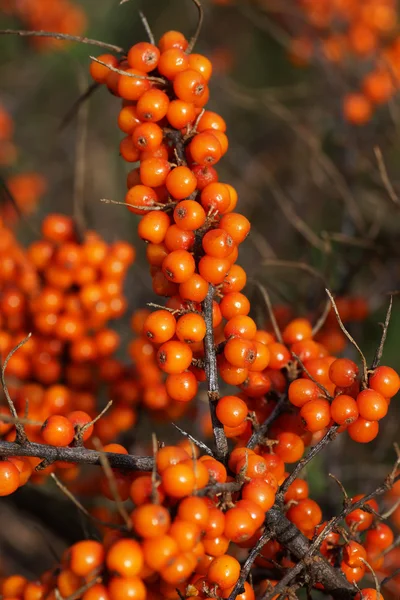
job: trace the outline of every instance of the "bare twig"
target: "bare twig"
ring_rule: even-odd
[[[218,372],[215,347],[214,343],[213,320],[213,313],[214,287],[210,283],[207,295],[202,305],[203,313],[206,324],[206,335],[204,339],[205,362],[205,366],[208,388],[208,393],[210,413],[213,427],[216,450],[216,456],[220,461],[225,462],[228,451],[228,444],[224,429],[216,414],[216,406],[220,396],[219,391]]]
[[[114,523],[102,521],[93,515],[87,510],[67,487],[63,485],[63,484],[55,474],[51,472],[51,476],[57,486],[67,498],[69,498],[82,514],[93,521],[97,524],[106,527],[119,530],[125,530],[124,526]]]
[[[385,321],[383,325],[382,336],[371,366],[371,371],[377,368],[381,360],[383,353],[384,347],[390,322],[392,308],[393,302],[393,297],[394,296],[390,295],[389,306],[386,315]]]
[[[155,44],[155,40],[154,36],[147,19],[143,12],[139,10],[139,15],[143,25],[148,37],[149,41],[151,44]]]
[[[96,423],[99,419],[103,417],[105,413],[109,410],[113,403],[111,399],[104,408],[94,419],[82,426],[78,428],[75,437],[76,445],[83,445],[83,438],[86,431]]]
[[[87,87],[86,91],[79,96],[65,115],[62,120],[58,128],[58,131],[62,131],[71,121],[78,112],[81,105],[87,101],[91,97],[93,93],[101,87],[99,83],[93,82]]]
[[[285,480],[280,487],[277,496],[277,501],[282,503],[285,494],[289,487],[298,476],[307,464],[332,441],[336,438],[339,425],[333,425],[324,436],[296,465],[296,466],[292,472]]]
[[[86,228],[84,205],[84,198],[86,155],[87,129],[89,110],[89,102],[84,102],[79,105],[75,150],[74,188],[73,191],[73,214],[76,231],[79,240],[83,240]],[[81,72],[80,81],[82,87],[84,78]]]
[[[1,383],[8,405],[10,411],[12,416],[15,420],[16,438],[16,443],[19,445],[25,445],[29,442],[22,422],[19,420],[18,415],[13,402],[10,396],[7,385],[5,379],[5,374],[8,362],[17,351],[30,339],[32,334],[30,332],[28,336],[19,342],[16,347],[11,350],[7,356],[1,368]]]
[[[282,395],[276,404],[271,413],[267,418],[260,426],[257,430],[253,432],[247,444],[247,448],[252,449],[260,443],[266,436],[269,428],[282,411],[287,400],[287,395]]]
[[[198,21],[195,33],[193,37],[192,37],[186,50],[186,53],[189,54],[193,51],[194,48],[198,38],[201,31],[202,26],[204,17],[204,12],[200,1],[198,0],[192,0],[193,4],[194,3],[198,10]]]
[[[209,455],[213,457],[214,455],[211,449],[203,442],[195,438],[190,434],[182,429],[177,425],[173,422],[172,424],[182,435],[186,437],[193,443],[204,451]]]
[[[389,197],[396,206],[400,207],[400,199],[393,186],[391,182],[389,177],[384,159],[380,148],[377,145],[374,149],[375,156],[377,161],[379,172],[382,182],[387,192]]]
[[[362,361],[363,367],[363,379],[364,387],[367,387],[367,373],[368,369],[366,360],[364,355],[360,348],[354,339],[348,331],[344,325],[342,321],[333,296],[330,291],[327,288],[326,291],[330,299],[339,325],[342,331],[357,350],[360,355]]]
[[[325,386],[316,380],[309,371],[299,356],[293,352],[292,351],[292,356],[297,360],[301,368],[307,375],[314,384],[323,392],[324,396],[330,400],[334,399]]]
[[[321,329],[324,325],[329,314],[331,309],[331,303],[329,299],[328,299],[325,304],[323,311],[321,315],[313,327],[312,332],[312,337],[314,338],[315,336]]]
[[[243,586],[248,576],[256,558],[257,558],[260,551],[263,547],[270,539],[270,532],[264,532],[250,552],[241,570],[240,576],[228,598],[228,600],[234,600],[238,595],[242,593]]]
[[[250,281],[258,288],[262,295],[264,301],[266,305],[268,314],[276,337],[279,342],[283,344],[282,334],[275,316],[269,294],[267,290],[260,282],[256,280]]]
[[[99,201],[105,204],[110,204],[123,206],[128,207],[146,212],[149,211],[154,211],[167,210],[174,207],[176,204],[176,202],[170,202],[166,204],[156,203],[150,206],[138,206],[134,205],[124,202],[117,201],[110,199],[103,198]]]
[[[305,567],[305,564],[300,560],[294,567],[290,568],[284,576],[277,584],[277,585],[270,590],[268,590],[261,596],[260,600],[272,600],[278,597],[280,598],[280,594],[282,594],[290,584],[292,580],[298,576]],[[283,594],[283,598],[287,598],[287,596]]]
[[[144,75],[139,75],[122,70],[112,66],[104,62],[93,56],[88,56],[91,60],[107,68],[111,71],[121,75],[143,80],[152,81],[150,82],[159,83],[165,85],[166,81],[163,78]]]
[[[100,47],[120,54],[124,54],[124,49],[118,46],[89,38],[61,33],[45,31],[41,30],[37,31],[25,30],[0,29],[0,35],[16,35],[24,37],[26,36],[41,37],[48,37],[60,40],[76,42]]]
[[[31,231],[34,235],[36,239],[41,233],[36,229],[32,223],[32,220],[25,215],[18,204],[15,198],[7,184],[5,179],[0,175],[0,184],[4,191],[6,197],[12,205],[14,209],[18,216]]]
[[[60,461],[80,464],[97,465],[101,465],[101,457],[105,454],[112,468],[130,471],[151,471],[153,463],[153,457],[138,457],[124,454],[95,451],[80,447],[63,447],[53,446],[31,442],[21,445],[17,443],[0,440],[0,456],[6,457],[11,456],[27,456],[40,458],[49,460],[50,463]]]
[[[93,439],[93,444],[98,451],[99,449],[99,459],[109,486],[111,492],[116,505],[118,511],[126,524],[129,531],[132,527],[132,522],[130,517],[124,505],[122,500],[116,483],[114,474],[112,468],[108,459],[107,453],[101,451],[102,449],[101,441],[96,438]]]

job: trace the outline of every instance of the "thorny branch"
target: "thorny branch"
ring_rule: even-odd
[[[217,360],[214,342],[213,321],[213,312],[214,288],[210,283],[207,295],[202,305],[203,313],[206,325],[206,334],[204,340],[205,362],[205,368],[208,387],[208,393],[211,419],[213,428],[216,451],[216,458],[225,463],[228,452],[228,444],[224,429],[216,414],[216,406],[220,397],[219,390],[218,373]]]
[[[269,428],[282,411],[287,400],[287,395],[282,395],[279,399],[271,413],[258,429],[253,432],[247,444],[247,448],[252,449],[260,443],[267,434]]]

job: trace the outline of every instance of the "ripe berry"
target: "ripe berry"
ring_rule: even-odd
[[[167,373],[172,374],[180,373],[186,370],[190,366],[192,358],[192,353],[190,346],[180,341],[168,341],[161,345],[157,353],[157,361],[161,370]]]
[[[346,358],[341,358],[336,360],[330,365],[329,372],[329,377],[333,383],[337,386],[342,387],[349,387],[353,384],[357,377],[358,373],[358,368],[356,364],[351,360]]]
[[[231,427],[236,427],[242,423],[248,414],[248,408],[245,402],[237,396],[223,396],[218,401],[216,411],[217,416],[223,425]]]
[[[216,584],[222,589],[228,588],[235,584],[239,577],[241,568],[239,562],[235,558],[228,555],[223,555],[214,559],[209,568],[207,574],[207,580],[212,584]]]
[[[374,372],[369,378],[369,387],[379,393],[386,398],[390,398],[397,394],[400,388],[400,378],[394,369],[385,366],[381,366],[376,368]]]
[[[0,496],[6,496],[12,493],[17,490],[21,482],[20,477],[20,473],[16,465],[11,462],[7,460],[2,460],[0,463]]]
[[[59,415],[51,415],[44,423],[41,430],[41,434],[44,442],[49,445],[65,447],[71,443],[75,434],[74,426],[66,417]]]
[[[372,421],[377,421],[386,416],[388,409],[388,404],[385,398],[378,392],[372,389],[366,389],[359,393],[356,399],[360,415],[363,418]]]

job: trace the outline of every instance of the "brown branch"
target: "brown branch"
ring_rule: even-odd
[[[180,428],[177,424],[173,423],[172,424],[181,434],[187,438],[194,444],[200,448],[207,454],[210,456],[214,457],[214,454],[212,450],[203,442],[195,438],[190,434],[184,430]]]
[[[48,37],[60,40],[76,42],[100,47],[121,54],[125,53],[124,49],[118,46],[85,37],[71,35],[62,33],[52,32],[41,30],[35,31],[29,30],[0,29],[0,35],[17,35],[23,37]]]
[[[139,15],[144,28],[147,34],[150,43],[154,45],[155,44],[155,40],[154,35],[151,29],[147,19],[143,12],[139,10]]]
[[[383,329],[381,339],[371,366],[371,371],[377,368],[381,360],[383,353],[385,343],[390,322],[391,315],[393,302],[393,297],[394,296],[390,295],[389,307],[388,307],[384,324],[383,325]]]
[[[225,462],[228,452],[228,444],[224,429],[216,414],[216,406],[220,396],[219,392],[218,371],[216,354],[214,342],[213,321],[213,314],[214,286],[209,284],[208,294],[202,304],[203,313],[206,325],[206,334],[204,339],[205,367],[208,389],[209,406],[213,429],[216,452],[215,453],[218,460]]]
[[[305,568],[305,565],[302,560],[293,567],[288,570],[288,571],[272,590],[267,590],[259,600],[272,600],[278,596],[284,592],[294,578],[298,576]],[[287,598],[286,594],[282,597]]]
[[[301,368],[306,374],[309,378],[323,393],[329,400],[333,400],[332,396],[324,385],[317,381],[308,370],[299,356],[293,352],[292,351],[292,356],[297,360]]]
[[[272,303],[268,292],[266,288],[262,284],[256,280],[253,280],[254,285],[258,288],[261,293],[267,308],[269,318],[275,334],[275,336],[278,342],[283,343],[282,334],[277,321],[275,315],[273,311]]]
[[[92,465],[101,465],[101,459],[102,455],[106,455],[112,468],[130,471],[151,471],[153,463],[153,457],[139,457],[117,453],[101,452],[80,447],[59,447],[31,442],[21,445],[15,442],[8,442],[0,439],[0,456],[6,457],[11,456],[24,456],[41,458],[51,462],[58,461]]]
[[[192,37],[186,50],[186,54],[190,54],[193,50],[200,34],[204,18],[204,13],[203,8],[199,0],[192,0],[193,4],[194,3],[198,10],[198,21],[195,33],[193,37]]]
[[[23,423],[19,420],[18,415],[13,402],[10,396],[7,385],[5,379],[5,374],[8,362],[17,351],[31,338],[31,334],[28,334],[28,336],[19,342],[19,344],[9,352],[1,368],[1,375],[0,379],[1,383],[8,405],[10,411],[12,416],[15,420],[16,438],[16,443],[21,446],[27,444],[28,440],[24,427]]]
[[[308,463],[318,454],[332,441],[336,438],[339,427],[338,425],[333,425],[324,436],[297,464],[292,472],[281,485],[277,494],[277,501],[281,503],[283,502],[284,495],[289,487]]]
[[[312,332],[312,338],[316,337],[315,336],[321,329],[324,325],[329,314],[331,309],[331,303],[329,299],[328,299],[325,304],[324,308],[319,318],[313,327]]]
[[[383,185],[387,192],[389,197],[396,206],[400,207],[400,201],[399,197],[394,188],[390,180],[380,147],[375,147],[374,151],[378,166],[379,172]]]
[[[140,75],[128,72],[121,69],[116,68],[111,65],[104,62],[93,56],[88,56],[91,60],[107,68],[111,71],[121,75],[126,76],[137,79],[151,81],[151,82],[160,83],[164,85],[166,84],[166,80],[160,77],[156,77],[145,75]]]
[[[100,89],[100,84],[96,82],[92,82],[88,87],[85,92],[80,95],[65,115],[62,120],[58,128],[58,132],[61,132],[71,121],[78,112],[81,105],[89,99],[96,90]]]
[[[253,432],[247,444],[247,448],[252,449],[259,444],[266,435],[271,424],[272,424],[282,411],[287,400],[287,395],[282,395],[279,399],[271,413],[267,418],[260,426],[257,430]]]
[[[228,598],[228,600],[234,600],[240,594],[244,592],[244,584],[256,559],[258,556],[260,551],[270,538],[269,532],[263,532],[263,533],[256,544],[252,549],[249,554],[241,570],[240,576]]]

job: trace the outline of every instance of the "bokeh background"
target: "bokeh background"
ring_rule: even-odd
[[[196,48],[214,61],[210,106],[227,120],[230,149],[219,167],[220,179],[228,181],[238,190],[241,210],[252,222],[252,233],[242,247],[240,260],[250,279],[262,282],[283,315],[310,316],[316,321],[326,303],[325,285],[341,296],[366,299],[366,317],[348,325],[370,362],[376,349],[389,300],[388,292],[394,292],[393,312],[384,355],[385,363],[399,369],[400,306],[396,294],[400,287],[400,203],[396,190],[399,185],[399,102],[395,90],[359,125],[351,123],[344,110],[344,98],[361,88],[365,76],[382,60],[383,49],[396,38],[398,25],[396,20],[371,53],[361,56],[345,51],[338,62],[324,52],[326,38],[341,31],[342,24],[332,21],[319,28],[301,8],[301,2],[262,0],[203,0],[205,20]],[[95,229],[110,241],[125,239],[136,245],[137,258],[127,281],[128,315],[117,326],[126,347],[131,338],[129,317],[133,310],[155,299],[144,258],[145,250],[136,233],[137,217],[122,207],[100,202],[103,198],[124,201],[127,169],[117,152],[121,135],[117,127],[118,103],[105,89],[97,90],[63,127],[63,122],[77,98],[88,88],[90,55],[99,53],[96,47],[81,43],[39,46],[27,38],[0,35],[0,103],[13,118],[16,158],[2,158],[1,176],[4,181],[22,172],[43,175],[46,189],[24,219],[18,218],[3,189],[2,204],[24,244],[35,239],[42,217],[50,211],[72,214],[74,203],[78,201],[88,227]],[[0,550],[2,570],[34,576],[52,564],[56,555],[88,527],[67,500],[61,500],[50,484],[38,489],[28,486],[0,504]],[[157,40],[167,29],[179,29],[189,37],[196,28],[197,12],[190,0],[130,0],[120,5],[117,0],[71,0],[79,12],[64,25],[66,32],[80,26],[89,37],[128,47],[146,36],[138,12],[144,11]],[[377,441],[364,448],[341,437],[307,469],[311,488],[329,515],[340,506],[340,494],[326,477],[332,471],[346,486],[350,494],[370,489],[385,476],[394,458],[393,443],[399,440],[399,412],[395,398]],[[31,28],[18,11],[17,0],[0,0],[0,28]],[[144,418],[139,431],[144,441],[155,428],[166,442],[175,435],[172,426],[152,424]],[[265,307],[250,283],[257,319],[267,321]],[[37,11],[41,11],[45,30],[48,3],[37,0]],[[357,359],[354,348],[346,345],[342,354]]]

